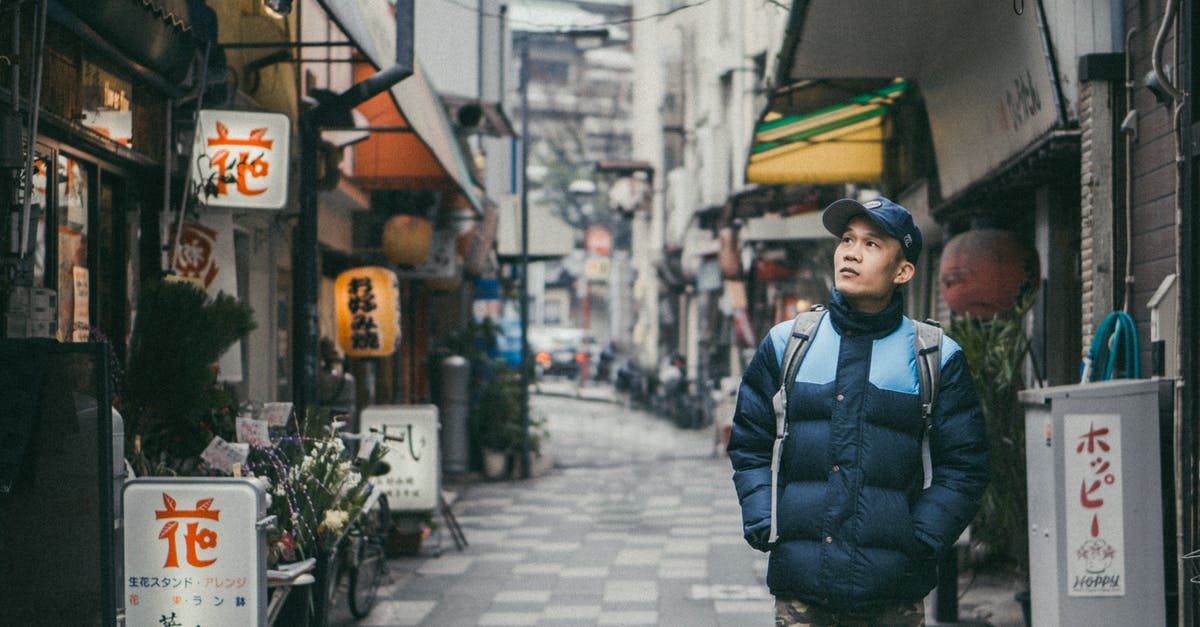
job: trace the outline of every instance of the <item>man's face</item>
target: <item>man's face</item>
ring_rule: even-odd
[[[911,279],[915,270],[914,266],[903,257],[899,241],[886,233],[866,216],[856,216],[849,221],[835,252],[834,267],[836,288],[854,309],[871,313],[881,311],[890,301],[895,288]]]

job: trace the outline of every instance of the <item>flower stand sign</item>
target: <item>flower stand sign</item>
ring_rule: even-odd
[[[287,189],[291,124],[287,115],[276,113],[218,110],[200,110],[192,153],[192,181],[200,187],[208,205],[224,207],[274,210],[282,208],[287,200]]]
[[[440,488],[439,425],[438,407],[434,405],[378,405],[365,408],[360,417],[361,428],[364,433],[375,431],[383,433],[387,446],[387,452],[384,459],[389,471],[376,479],[376,483],[384,488],[392,512],[426,512],[436,510]]]
[[[168,477],[137,479],[127,482],[124,491],[124,603],[129,627],[176,625],[265,625],[267,608],[266,549],[265,532],[260,524],[268,507],[264,481],[251,478],[227,478]]]

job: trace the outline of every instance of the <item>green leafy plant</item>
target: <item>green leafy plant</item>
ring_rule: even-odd
[[[128,365],[119,398],[119,407],[126,421],[127,438],[132,442],[140,473],[153,474],[152,467],[178,474],[191,474],[200,469],[198,457],[215,435],[233,442],[239,405],[236,398],[217,384],[218,372],[215,364],[226,350],[255,327],[252,308],[224,293],[212,300],[200,289],[186,282],[162,281],[147,285],[142,292],[130,345]]]
[[[520,382],[519,371],[496,364],[493,379],[485,384],[480,393],[478,403],[471,416],[471,426],[476,442],[480,447],[499,451],[520,452],[523,442],[523,431],[520,409]],[[531,411],[529,422],[529,451],[539,452],[542,440],[546,437],[545,420]]]
[[[1024,413],[1017,396],[1023,385],[1023,368],[1030,346],[1024,331],[1023,320],[1033,304],[1034,292],[1029,292],[1012,308],[989,319],[978,319],[967,316],[952,319],[947,328],[947,334],[960,344],[969,365],[985,419],[989,446],[991,480],[981,502],[981,508],[973,527],[973,537],[994,553],[1005,554],[1022,566],[1027,564],[1026,536],[1027,506]]]

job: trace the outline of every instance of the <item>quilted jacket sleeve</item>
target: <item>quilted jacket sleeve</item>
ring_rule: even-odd
[[[930,442],[933,473],[931,486],[923,492],[912,513],[918,538],[938,553],[953,544],[978,511],[980,500],[989,480],[986,428],[976,391],[965,357],[960,350],[956,350],[942,367],[940,388],[934,411]]]
[[[769,334],[745,370],[739,389],[731,434],[727,449],[733,466],[733,480],[741,504],[744,536],[751,547],[764,551],[768,549],[767,540],[770,524],[770,466],[776,426],[772,400],[778,386],[780,366],[774,345]]]

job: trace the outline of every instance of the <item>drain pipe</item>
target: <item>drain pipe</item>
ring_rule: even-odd
[[[36,59],[33,71],[33,94],[31,105],[28,147],[24,175],[24,188],[19,255],[23,260],[28,250],[32,195],[33,189],[32,177],[38,127],[44,53],[47,6],[46,0],[42,0],[39,5],[37,28],[32,46],[32,52]],[[13,92],[14,105],[19,99],[19,92]]]
[[[1182,197],[1184,192],[1185,160],[1182,131],[1182,116],[1188,95],[1174,85],[1164,71],[1161,55],[1178,6],[1178,0],[1168,0],[1163,17],[1152,48],[1151,72],[1145,79],[1146,84],[1164,104],[1173,104],[1173,130],[1176,141],[1175,160],[1176,170],[1174,208],[1181,240],[1188,237],[1189,230],[1182,228],[1185,219],[1192,221],[1183,214]],[[1192,480],[1183,476],[1181,460],[1189,450],[1184,444],[1194,437],[1191,426],[1184,419],[1184,403],[1195,398],[1195,392],[1185,389],[1185,381],[1177,381],[1175,386],[1174,445],[1174,470],[1176,521],[1176,556],[1183,556],[1188,550],[1185,546],[1185,485],[1191,486]],[[1184,601],[1189,595],[1185,565],[1181,557],[1176,557],[1178,608],[1180,624],[1186,621],[1186,609],[1190,604]],[[1181,365],[1195,361],[1188,357],[1189,352],[1180,348],[1189,344],[1182,341],[1187,335],[1182,315],[1176,319],[1176,337],[1181,339],[1180,346],[1175,349],[1181,353]],[[1192,253],[1189,246],[1182,246],[1176,261],[1176,271],[1180,277],[1184,269],[1191,265]],[[1186,291],[1181,290],[1181,298],[1187,299]],[[1182,368],[1183,373],[1189,372],[1192,368]]]

